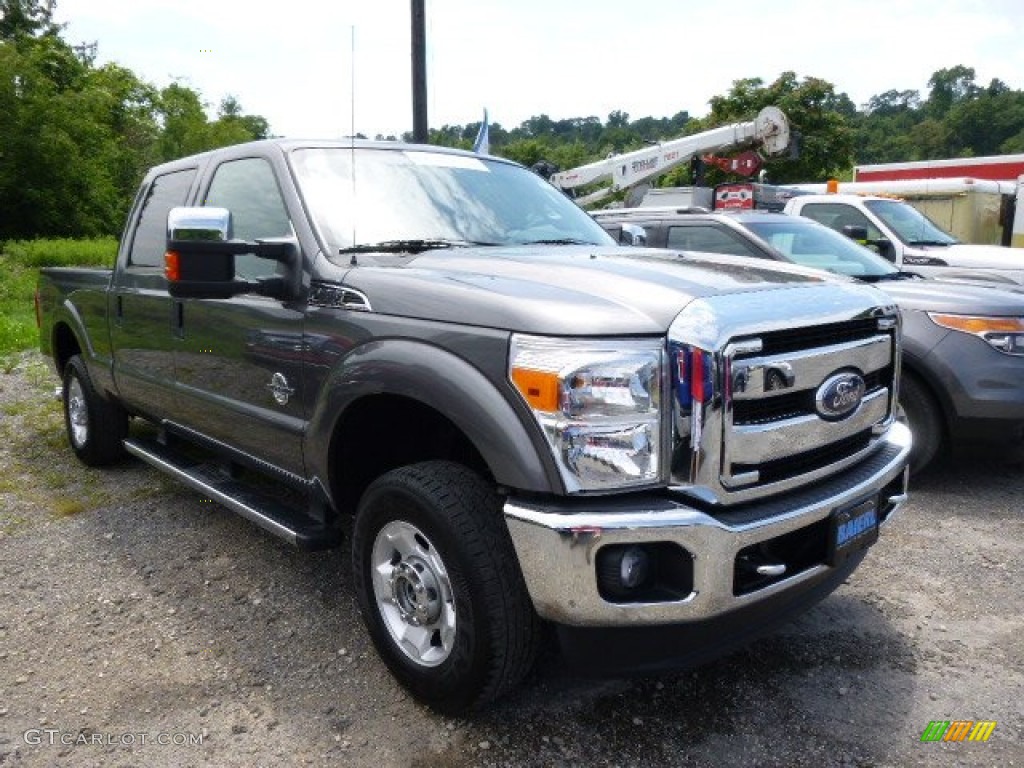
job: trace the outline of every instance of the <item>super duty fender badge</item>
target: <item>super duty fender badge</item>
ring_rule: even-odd
[[[817,413],[824,419],[828,421],[836,421],[847,417],[858,408],[865,394],[866,386],[863,378],[855,372],[848,371],[833,375],[824,381],[817,390],[815,396],[815,402]]]
[[[926,256],[904,255],[903,262],[905,264],[925,266],[948,266],[947,262],[939,258]]]
[[[279,405],[286,405],[294,391],[288,384],[286,377],[281,372],[275,372],[272,377],[270,384],[266,385],[272,394],[274,401]]]

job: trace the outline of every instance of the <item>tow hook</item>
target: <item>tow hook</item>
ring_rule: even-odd
[[[745,573],[750,574],[755,573],[760,576],[770,578],[779,577],[786,573],[787,567],[784,563],[774,563],[754,558],[749,555],[744,555],[738,558],[738,564]]]

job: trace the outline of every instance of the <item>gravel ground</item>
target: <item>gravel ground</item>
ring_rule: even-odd
[[[65,446],[52,375],[35,354],[26,354],[0,378],[0,766],[466,766],[1024,766],[1024,624],[1019,585],[1024,577],[1024,466],[1019,455],[977,452],[914,480],[911,501],[844,587],[809,613],[745,650],[699,669],[652,678],[596,681],[573,678],[552,651],[517,693],[470,719],[443,718],[407,698],[369,647],[350,589],[346,550],[305,555],[135,461],[99,472],[81,467]],[[986,743],[921,743],[921,734],[931,720],[992,720],[999,723]]]

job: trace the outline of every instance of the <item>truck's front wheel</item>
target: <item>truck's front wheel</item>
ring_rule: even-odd
[[[459,465],[447,462],[428,462],[394,470],[379,478],[368,488],[359,506],[353,537],[354,582],[362,614],[375,646],[392,673],[413,695],[443,712],[458,713],[490,701],[517,684],[533,664],[539,637],[539,621],[528,598],[511,541],[500,514],[500,498],[479,476]]]
[[[103,398],[94,388],[84,362],[79,355],[73,355],[66,364],[63,379],[63,406],[66,430],[71,447],[81,461],[90,466],[101,466],[115,462],[125,455],[122,442],[128,431],[128,415],[118,403]]]

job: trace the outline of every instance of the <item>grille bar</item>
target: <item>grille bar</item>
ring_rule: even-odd
[[[784,458],[757,464],[734,464],[731,471],[736,475],[757,471],[760,483],[773,483],[826,467],[867,448],[870,440],[870,430],[866,430],[838,442]]]
[[[878,318],[863,318],[865,319],[773,331],[757,335],[762,342],[762,349],[756,356],[763,356],[809,349],[867,339],[879,333]],[[755,356],[754,354],[737,355],[735,359],[742,359]]]

